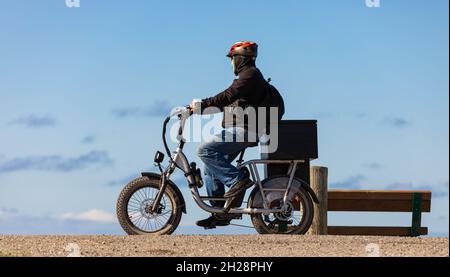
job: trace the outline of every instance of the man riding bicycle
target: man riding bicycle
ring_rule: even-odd
[[[240,152],[248,147],[256,146],[257,142],[248,140],[249,134],[249,125],[243,113],[230,116],[228,113],[232,112],[235,107],[245,109],[249,107],[257,108],[265,90],[266,82],[263,76],[255,64],[257,56],[258,45],[254,42],[244,41],[234,44],[227,55],[231,60],[234,73],[237,77],[227,89],[213,97],[201,100],[201,112],[210,107],[216,107],[225,114],[222,123],[223,130],[210,140],[201,144],[198,149],[198,155],[205,165],[204,170],[205,176],[204,180],[209,197],[226,198],[234,198],[232,206],[240,206],[246,190],[253,185],[248,176],[233,165],[233,160],[238,156]],[[229,225],[233,217],[228,215],[213,215],[206,219],[197,221],[196,225],[206,228],[212,228]],[[224,207],[225,201],[210,201],[214,207]],[[191,109],[195,110],[196,103],[192,102]],[[225,186],[230,188],[225,194]]]

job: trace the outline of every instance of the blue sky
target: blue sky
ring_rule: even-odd
[[[449,143],[448,0],[381,0],[381,8],[367,8],[364,0],[208,1],[204,0],[176,1],[135,0],[131,1],[81,0],[81,8],[66,8],[64,0],[0,0],[0,233],[34,234],[51,233],[122,233],[114,218],[115,201],[122,187],[142,170],[151,169],[153,153],[162,147],[160,134],[163,115],[172,107],[189,103],[191,99],[214,95],[228,86],[234,77],[226,53],[231,44],[240,40],[253,40],[260,44],[260,54],[257,63],[265,76],[270,77],[285,98],[287,119],[318,119],[319,158],[312,163],[329,167],[329,184],[333,188],[386,189],[431,189],[434,194],[431,214],[424,215],[423,224],[430,227],[430,233],[448,235]],[[376,225],[409,225],[409,214],[333,214],[329,216],[331,224]],[[190,202],[178,233],[207,233],[191,225],[195,220],[206,215]],[[235,227],[211,232],[221,233],[253,231]],[[195,160],[195,145],[188,145],[187,154]],[[186,200],[191,198],[178,175]],[[248,157],[258,157],[253,149]]]

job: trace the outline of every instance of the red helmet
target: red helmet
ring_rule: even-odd
[[[227,55],[227,57],[232,57],[236,55],[240,55],[245,56],[256,58],[257,56],[258,45],[254,42],[244,41],[240,42],[238,42],[233,45]]]

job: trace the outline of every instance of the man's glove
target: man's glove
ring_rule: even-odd
[[[191,111],[195,114],[201,114],[201,108],[202,100],[198,99],[193,99],[190,105],[190,107]]]

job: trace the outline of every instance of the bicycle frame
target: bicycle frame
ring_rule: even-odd
[[[151,208],[153,212],[158,205],[167,186],[166,180],[169,180],[174,171],[178,168],[185,174],[194,200],[199,207],[204,210],[211,213],[251,214],[263,213],[264,214],[283,212],[286,205],[287,197],[289,193],[295,174],[298,163],[304,163],[304,160],[251,160],[243,163],[238,162],[237,168],[248,167],[253,180],[261,192],[263,200],[263,208],[236,208],[226,209],[232,198],[217,198],[202,196],[200,195],[194,178],[191,172],[190,164],[183,152],[185,141],[183,137],[184,124],[191,113],[187,108],[184,110],[179,110],[167,118],[164,124],[163,133],[164,144],[170,158],[169,164],[166,169],[162,173],[160,189]],[[290,164],[287,174],[290,178],[286,189],[278,189],[264,188],[257,167],[258,164]],[[180,123],[177,139],[179,141],[178,146],[174,152],[170,153],[165,140],[165,133],[167,122],[174,116],[178,116]],[[283,207],[279,209],[270,209],[269,204],[266,198],[266,191],[284,191]],[[212,207],[205,202],[212,200],[225,202],[225,208]]]

